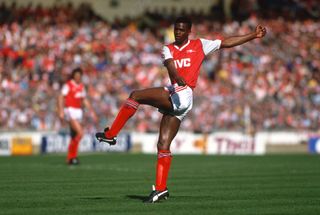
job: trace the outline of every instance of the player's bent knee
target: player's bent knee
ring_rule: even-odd
[[[134,100],[138,102],[138,98],[139,100],[137,90],[135,90],[131,92],[129,96],[129,98]]]
[[[143,94],[141,90],[136,90],[132,91],[129,97],[131,99],[137,102],[137,103],[141,103],[144,99]]]

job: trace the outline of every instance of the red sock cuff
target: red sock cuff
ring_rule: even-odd
[[[139,109],[138,108],[140,104],[136,101],[130,98],[128,98],[125,103],[125,105],[127,105],[135,109]]]
[[[165,157],[172,157],[170,150],[159,150],[158,153],[158,159]]]

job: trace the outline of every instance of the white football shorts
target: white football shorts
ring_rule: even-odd
[[[176,116],[181,122],[183,119],[192,108],[193,104],[193,93],[192,89],[188,86],[180,86],[176,84],[172,85],[169,85],[165,87],[164,88],[170,93],[170,97],[173,105],[173,111],[158,110],[162,113],[165,113]]]
[[[83,117],[83,110],[80,108],[79,108],[68,107],[64,108],[65,119],[68,121],[73,120],[77,120],[81,121]]]

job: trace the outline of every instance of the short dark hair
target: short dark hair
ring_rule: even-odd
[[[83,72],[81,68],[78,67],[74,69],[73,70],[70,76],[70,79],[73,79],[75,77],[76,73],[80,73],[81,76],[83,73]]]
[[[191,21],[188,17],[182,16],[180,17],[179,17],[176,19],[174,24],[176,25],[178,23],[184,23],[188,25],[188,26],[190,30],[192,26],[192,22]]]

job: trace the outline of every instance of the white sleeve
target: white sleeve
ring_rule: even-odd
[[[202,47],[205,55],[207,55],[219,49],[222,41],[217,39],[218,40],[210,40],[204,39],[200,39],[201,43],[202,43]]]
[[[166,46],[164,46],[162,50],[162,59],[163,63],[165,60],[173,58],[172,53],[171,55],[170,49]]]
[[[69,90],[69,88],[67,84],[64,84],[61,90],[62,95],[65,96],[68,94]]]

